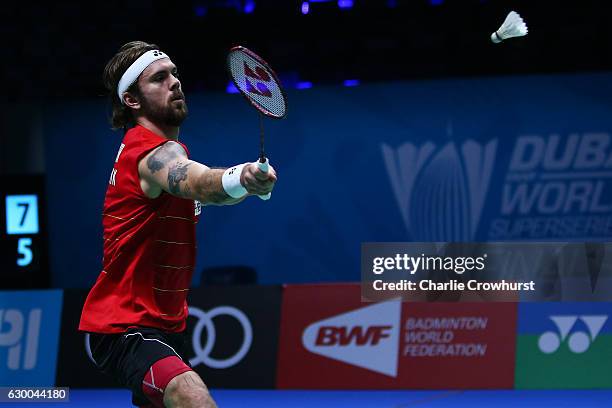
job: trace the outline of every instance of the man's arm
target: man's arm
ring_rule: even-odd
[[[153,150],[140,161],[138,167],[142,189],[148,197],[154,198],[160,195],[162,190],[181,198],[199,200],[202,204],[225,205],[234,204],[242,201],[245,197],[233,198],[227,194],[223,187],[222,179],[225,169],[210,168],[198,162],[189,159],[181,144],[170,141]],[[243,168],[240,179],[241,183],[251,195],[260,195],[266,194],[272,190],[276,179],[276,175],[272,167],[268,173],[264,173],[259,170],[256,163],[250,163]]]

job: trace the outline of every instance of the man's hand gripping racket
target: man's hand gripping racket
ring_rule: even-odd
[[[251,51],[241,46],[237,46],[230,49],[227,59],[227,66],[235,86],[251,105],[260,112],[260,153],[257,167],[266,174],[269,170],[269,159],[265,156],[264,143],[264,137],[263,116],[278,119],[285,118],[287,110],[286,96],[279,80],[274,72],[264,60]],[[270,198],[271,193],[258,196],[265,201]]]

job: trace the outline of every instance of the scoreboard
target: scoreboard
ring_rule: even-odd
[[[0,181],[0,289],[17,288],[44,288],[50,286],[50,277],[48,263],[46,219],[45,209],[46,203],[44,191],[44,177],[40,175],[1,175]]]

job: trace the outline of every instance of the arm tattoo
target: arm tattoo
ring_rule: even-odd
[[[210,170],[204,174],[197,180],[197,184],[201,187],[199,191],[204,198],[203,203],[220,205],[232,203],[232,202],[237,201],[228,195],[223,188],[221,178],[224,169],[220,168],[210,168]]]
[[[183,148],[177,143],[172,142],[168,142],[162,146],[150,156],[147,160],[147,166],[152,174],[162,169],[172,160],[178,158],[176,157],[185,156],[185,152]]]
[[[180,162],[175,164],[169,169],[168,174],[168,184],[170,192],[175,195],[181,195],[180,182],[187,180],[187,170],[191,163],[182,163]]]

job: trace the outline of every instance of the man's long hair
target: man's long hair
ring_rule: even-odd
[[[157,45],[139,41],[132,41],[123,45],[107,64],[104,70],[103,77],[104,86],[109,93],[112,109],[112,114],[110,121],[113,129],[118,129],[131,127],[136,125],[130,108],[123,104],[117,94],[117,86],[122,76],[131,65],[142,55],[147,51],[159,49]],[[133,95],[140,96],[137,80],[126,90]]]

